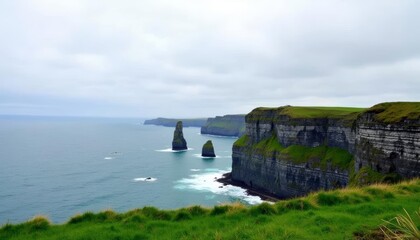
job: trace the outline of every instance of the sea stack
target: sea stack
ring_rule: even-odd
[[[203,145],[202,152],[202,156],[205,157],[216,157],[214,150],[214,148],[211,140],[209,140]]]
[[[174,135],[172,143],[172,150],[188,150],[186,140],[184,139],[182,130],[183,128],[182,121],[178,121],[175,128]]]

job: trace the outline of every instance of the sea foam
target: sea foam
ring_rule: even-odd
[[[142,181],[145,182],[153,182],[157,180],[157,178],[147,177],[148,178],[141,177],[143,178],[134,178],[133,181],[138,182]]]
[[[194,150],[193,148],[189,148],[185,150],[173,150],[172,148],[169,148],[165,149],[156,150],[154,151],[161,152],[182,152]]]
[[[230,196],[246,202],[250,204],[258,204],[264,202],[261,198],[257,196],[252,196],[247,193],[245,189],[238,187],[230,185],[225,185],[217,181],[217,179],[221,178],[223,174],[227,173],[228,171],[217,169],[204,169],[205,173],[199,174],[195,174],[191,175],[187,178],[181,179],[175,182],[174,188],[180,190],[188,191],[209,192],[216,194]]]
[[[207,157],[203,156],[200,154],[193,154],[194,157],[206,159],[219,158],[231,158],[231,156],[222,156],[216,155],[216,157]]]

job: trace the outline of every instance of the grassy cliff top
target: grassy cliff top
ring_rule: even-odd
[[[130,240],[151,239],[280,239],[383,239],[384,235],[377,235],[379,226],[384,224],[383,220],[391,220],[398,214],[403,214],[403,207],[412,215],[418,225],[420,219],[414,218],[413,212],[419,209],[420,189],[420,180],[416,179],[394,185],[377,184],[361,188],[349,188],[325,192],[313,193],[306,197],[280,201],[274,204],[265,203],[250,207],[239,204],[217,206],[210,208],[195,206],[174,210],[160,210],[153,207],[146,207],[123,213],[117,213],[111,210],[97,213],[88,212],[71,218],[67,223],[59,225],[52,224],[44,217],[37,217],[24,223],[3,225],[0,229],[0,239],[16,240],[25,239],[51,240],[56,239],[70,239],[74,240],[91,239],[101,240],[110,239]]]
[[[298,106],[294,107],[287,107],[283,109],[282,113],[290,116],[294,118],[327,118],[325,117],[334,118],[339,118],[347,116],[354,113],[359,113],[366,109],[362,108],[348,107],[315,107],[317,106],[311,107],[301,107]]]
[[[400,122],[406,120],[420,120],[420,102],[386,102],[375,105],[370,108],[340,107],[305,106],[284,106],[276,108],[269,108],[263,107],[257,108],[250,112],[245,118],[249,121],[255,121],[259,120],[266,121],[274,120],[281,115],[289,117],[293,119],[306,119],[329,118],[346,120],[350,122],[356,119],[360,114],[367,113],[374,113],[374,119],[379,122],[390,123]]]
[[[381,103],[374,106],[370,108],[365,111],[367,113],[375,113],[374,119],[378,121],[387,123],[391,123],[400,122],[406,119],[411,120],[420,120],[420,102],[387,102],[385,103]]]
[[[290,118],[301,119],[329,118],[333,118],[353,120],[356,119],[357,115],[367,109],[364,108],[346,107],[333,107],[311,106],[285,106],[277,108],[268,108],[262,107],[254,109],[247,117],[248,120],[257,120],[260,118],[265,119],[270,118],[275,118],[276,116],[283,115],[289,116]]]

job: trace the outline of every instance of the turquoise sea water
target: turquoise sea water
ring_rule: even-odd
[[[0,121],[0,224],[25,221],[36,215],[44,215],[50,218],[53,222],[62,223],[68,220],[73,215],[87,211],[98,211],[108,209],[123,211],[150,205],[166,209],[183,207],[198,204],[208,206],[237,201],[252,204],[262,201],[257,197],[247,196],[243,189],[231,186],[223,186],[213,180],[231,169],[231,148],[235,139],[203,135],[199,135],[200,128],[184,128],[184,135],[191,150],[183,152],[174,152],[170,150],[173,132],[173,128],[143,125],[143,120],[133,119],[35,117],[19,117],[1,116]],[[200,157],[202,145],[209,139],[213,141],[217,157],[212,159],[204,159]]]

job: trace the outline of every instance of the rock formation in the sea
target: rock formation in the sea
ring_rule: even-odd
[[[231,136],[238,137],[242,136],[245,132],[245,115],[233,115],[217,116],[214,118],[209,118],[204,126],[201,127],[201,134],[207,134],[223,136]]]
[[[155,125],[169,127],[175,127],[178,121],[182,121],[183,123],[183,127],[201,127],[205,125],[207,121],[207,118],[203,118],[185,119],[181,119],[161,118],[157,118],[155,119],[145,120],[144,123],[144,125]]]
[[[214,150],[214,148],[211,140],[209,140],[203,145],[202,152],[202,156],[205,157],[216,157]]]
[[[389,181],[420,176],[420,102],[408,103],[399,102],[378,104],[369,109],[298,107],[287,106],[278,108],[257,108],[246,116],[246,134],[235,142],[233,146],[232,180],[239,181],[253,188],[263,190],[281,197],[290,197],[299,196],[321,189],[332,189],[346,186],[350,183],[354,185],[380,181]]]
[[[182,121],[178,121],[175,128],[174,135],[172,143],[172,150],[188,150],[186,141],[183,136],[183,126]]]

